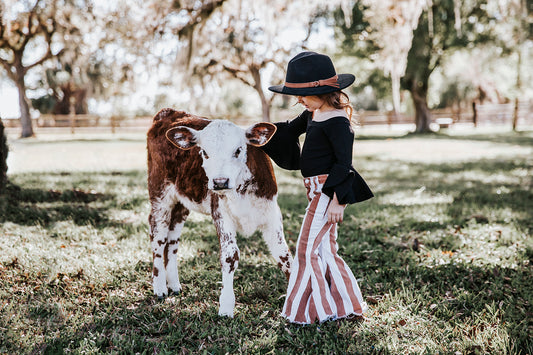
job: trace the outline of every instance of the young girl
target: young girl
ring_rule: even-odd
[[[307,109],[292,121],[276,123],[278,130],[269,143],[262,148],[279,166],[288,169],[300,169],[303,176],[309,202],[297,242],[297,247],[282,314],[290,322],[304,324],[360,316],[367,310],[355,277],[349,267],[337,253],[337,224],[342,222],[346,204],[359,202],[371,198],[373,194],[363,179],[352,166],[352,151],[354,136],[350,123],[352,109],[347,95],[340,90],[354,83],[355,77],[350,74],[337,74],[329,57],[312,52],[303,52],[294,57],[288,64],[285,84],[268,88],[274,92],[294,96]],[[299,136],[307,133],[300,153]]]

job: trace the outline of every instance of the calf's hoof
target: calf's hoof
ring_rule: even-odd
[[[223,310],[221,307],[218,312],[219,316],[233,318],[233,308],[230,312],[230,310]]]
[[[181,290],[177,290],[177,291],[169,289],[169,296],[179,296],[181,292]]]

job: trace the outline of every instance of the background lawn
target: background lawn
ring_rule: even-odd
[[[464,132],[423,136],[400,136],[364,133],[355,142],[355,165],[377,195],[370,201],[348,207],[339,235],[340,252],[356,275],[370,308],[364,323],[329,322],[305,327],[289,325],[280,316],[286,284],[285,276],[277,269],[259,235],[238,239],[242,257],[235,277],[236,311],[234,319],[217,317],[221,276],[218,258],[218,240],[209,217],[192,213],[184,230],[179,253],[182,293],[159,303],[152,295],[145,160],[145,143],[143,135],[113,138],[71,136],[11,141],[9,193],[0,199],[0,354],[48,353],[235,354],[359,353],[364,354],[533,354],[533,240],[533,132]],[[276,170],[287,241],[293,252],[306,202],[299,173]]]

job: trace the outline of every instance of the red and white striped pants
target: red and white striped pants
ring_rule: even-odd
[[[296,256],[292,265],[291,274],[282,315],[292,323],[310,324],[316,321],[321,322],[331,319],[338,319],[353,315],[362,315],[366,310],[367,306],[363,299],[355,277],[348,266],[338,254],[337,233],[337,224],[328,223],[326,211],[331,199],[326,195],[321,193],[321,189],[327,178],[326,174],[303,179],[307,190],[307,196],[309,201],[297,243]]]

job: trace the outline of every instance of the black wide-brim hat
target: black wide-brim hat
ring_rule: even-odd
[[[355,80],[355,76],[351,74],[336,74],[334,66],[330,58],[325,55],[312,52],[301,52],[289,61],[287,69],[286,78],[284,84],[269,87],[269,90],[274,92],[288,95],[305,96],[325,94],[341,90],[351,85]]]

